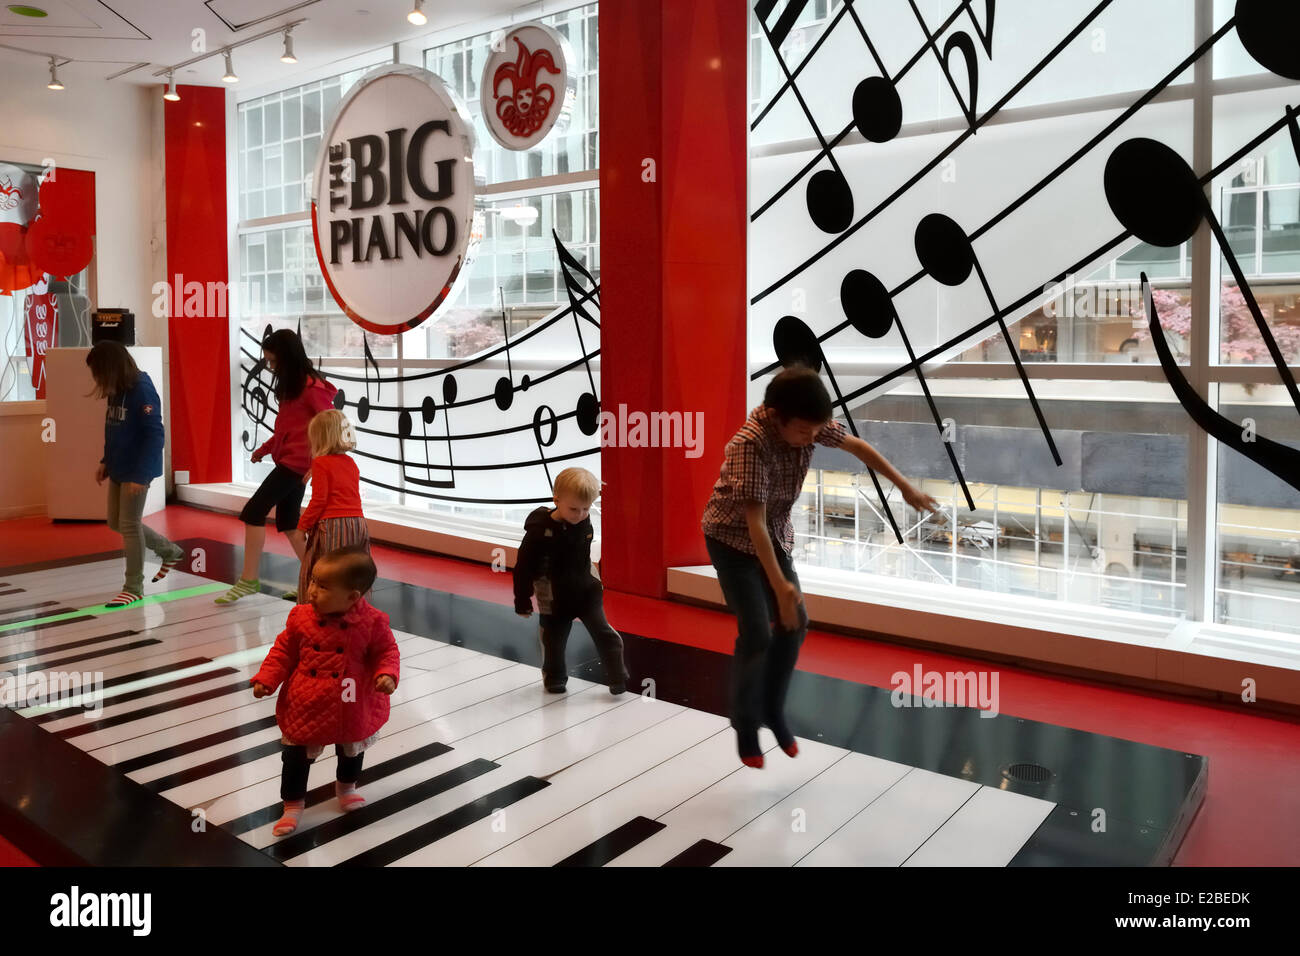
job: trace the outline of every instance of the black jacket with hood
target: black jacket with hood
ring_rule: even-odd
[[[545,614],[576,614],[592,589],[599,589],[601,585],[594,572],[590,556],[594,530],[589,517],[576,525],[551,518],[552,506],[542,506],[533,511],[525,521],[525,535],[518,549],[513,575],[516,612],[525,613],[532,611],[531,598],[536,587],[539,612]]]

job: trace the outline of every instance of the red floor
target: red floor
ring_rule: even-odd
[[[1002,713],[1209,756],[1211,762],[1208,796],[1174,863],[1189,866],[1300,865],[1300,723],[1211,704],[1004,667],[999,667],[999,693]],[[924,670],[962,671],[985,666],[976,660],[811,630],[798,663],[803,670],[882,687],[891,687],[890,676],[920,663]],[[615,628],[728,653],[734,639],[731,619],[724,613],[607,591],[606,611]],[[512,602],[510,577],[473,563],[376,546],[372,549],[382,576],[506,604]],[[38,561],[116,549],[120,540],[102,524],[54,524],[42,518],[0,522],[0,565]],[[152,526],[172,538],[201,537],[242,544],[242,525],[235,518],[173,505],[148,519]],[[268,534],[269,551],[292,554],[282,535]],[[0,839],[0,864],[13,864],[8,846]]]

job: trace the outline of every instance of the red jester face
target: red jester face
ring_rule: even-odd
[[[497,69],[493,79],[493,94],[496,98],[496,113],[508,131],[517,137],[529,137],[545,123],[556,96],[554,88],[548,83],[538,83],[538,74],[543,70],[560,76],[560,72],[549,50],[541,49],[531,54],[519,38],[514,37],[520,53],[515,63],[504,65]],[[510,83],[510,95],[502,95],[502,85]]]

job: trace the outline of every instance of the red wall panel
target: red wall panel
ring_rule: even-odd
[[[730,0],[622,0],[602,6],[600,14],[601,76],[602,410],[703,413],[703,455],[688,459],[683,448],[604,448],[603,455],[602,564],[606,585],[614,589],[657,597],[664,596],[667,566],[707,562],[698,521],[717,473],[723,444],[743,421],[745,398],[746,5]],[[654,182],[643,180],[646,159],[654,160]]]
[[[172,285],[169,339],[172,469],[189,471],[192,483],[231,481],[230,439],[231,435],[229,323],[228,314],[207,314],[208,295],[200,315],[185,315],[185,286],[191,283],[228,283],[226,177],[225,88],[180,86],[180,101],[165,102],[165,134],[167,281]],[[227,299],[213,297],[213,305]]]

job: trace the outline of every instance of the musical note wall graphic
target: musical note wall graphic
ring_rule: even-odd
[[[569,302],[519,335],[506,334],[505,343],[438,369],[395,368],[396,360],[376,358],[364,336],[362,374],[324,364],[327,378],[340,389],[333,404],[352,419],[359,444],[355,452],[365,485],[426,499],[470,505],[503,506],[547,503],[556,472],[575,463],[599,471],[599,387],[591,362],[599,356],[599,283],[565,247],[557,235],[555,241]],[[261,356],[260,340],[247,330],[241,330],[241,372],[244,449],[255,449],[274,424],[272,379]],[[520,361],[548,365],[543,373],[515,375]],[[500,375],[498,362],[504,358],[506,375]]]
[[[835,403],[856,435],[853,409],[905,376],[915,375],[942,441],[943,419],[923,372],[924,364],[945,360],[991,334],[1003,340],[1044,440],[1044,449],[1058,467],[1063,461],[1009,327],[1067,277],[1102,264],[1135,242],[1177,247],[1206,221],[1298,412],[1300,393],[1206,195],[1207,185],[1287,125],[1300,153],[1294,106],[1199,177],[1164,139],[1185,131],[1191,120],[1158,99],[1224,39],[1234,35],[1257,64],[1285,79],[1300,80],[1300,5],[1241,0],[1218,28],[1182,49],[1155,36],[1142,38],[1145,80],[1126,103],[1072,118],[1079,131],[1065,150],[1048,144],[1030,156],[1005,152],[999,169],[985,132],[1002,111],[1053,99],[1051,92],[1034,98],[1042,82],[1061,82],[1060,71],[1087,32],[1141,10],[1135,0],[1103,0],[1072,14],[1066,4],[1035,7],[1063,22],[1046,52],[1006,42],[996,0],[959,0],[932,26],[914,0],[869,4],[843,0],[797,65],[788,63],[782,49],[807,6],[806,0],[761,0],[753,4],[756,26],[776,64],[779,83],[754,113],[750,134],[763,133],[765,124],[786,123],[778,140],[814,143],[807,151],[751,159],[751,329],[771,323],[774,361],[751,374],[754,381],[797,359],[827,374]],[[1206,429],[1300,489],[1299,453],[1272,441],[1242,450],[1239,428],[1225,426],[1185,382],[1169,355],[1151,305],[1148,318],[1165,373],[1191,417]],[[1108,234],[1094,215],[1073,242],[1051,234],[1054,256],[1025,246],[1051,197],[1068,192],[1071,209],[1088,193],[1106,200],[1123,230]],[[859,387],[845,387],[827,346],[856,347],[888,339],[900,342],[905,358]],[[957,133],[931,150],[935,137],[918,136],[896,149],[905,122],[932,123],[936,90]],[[964,169],[979,169],[991,177],[936,189],[940,166],[968,157]],[[976,508],[952,445],[943,441],[952,470],[970,509]],[[796,291],[808,294],[807,320],[784,307],[779,298]],[[886,520],[901,541],[877,479],[872,475]],[[989,263],[1008,261],[1010,248],[1020,256],[995,277]],[[910,43],[898,46],[899,25],[915,25]],[[913,266],[907,267],[901,230],[907,230]],[[892,43],[875,37],[888,16]],[[996,73],[998,86],[983,82],[982,72]],[[937,71],[926,87],[920,71]],[[886,282],[887,268],[902,273]],[[814,228],[800,231],[800,216]]]

